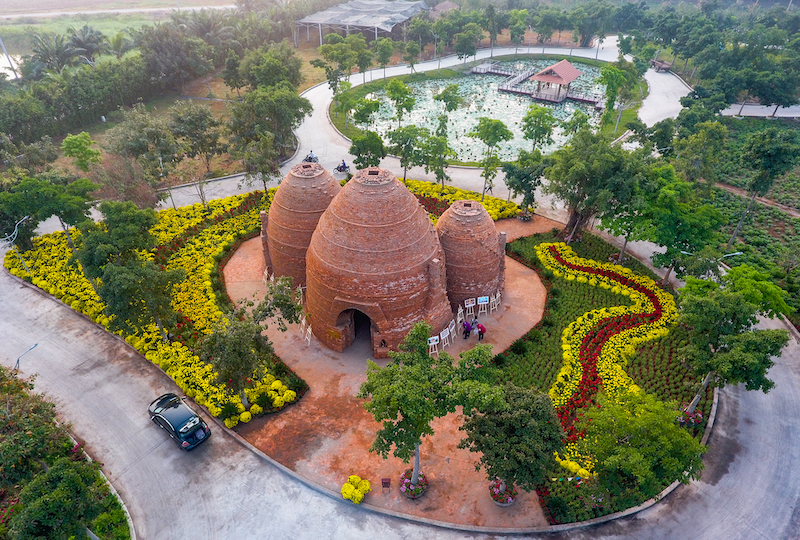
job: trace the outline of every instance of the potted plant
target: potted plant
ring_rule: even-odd
[[[411,481],[413,473],[413,469],[407,469],[402,474],[400,478],[400,490],[402,494],[408,498],[413,499],[421,497],[426,491],[428,486],[428,482],[427,478],[422,471],[419,471],[416,485],[412,484]]]
[[[519,493],[513,484],[510,485],[500,478],[497,478],[489,484],[489,491],[493,501],[497,505],[503,507],[511,506]]]

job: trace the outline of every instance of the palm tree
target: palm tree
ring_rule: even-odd
[[[109,40],[108,52],[114,54],[118,60],[127,52],[134,48],[134,42],[124,31],[120,31]]]
[[[109,44],[107,39],[103,33],[85,24],[84,26],[78,29],[72,28],[69,29],[70,37],[70,43],[76,55],[79,55],[88,65],[94,65],[96,56],[109,52]]]
[[[53,36],[35,34],[31,58],[32,60],[41,64],[45,69],[57,72],[60,72],[63,67],[74,64],[76,55],[74,48],[70,42],[66,40],[65,36],[61,34]]]

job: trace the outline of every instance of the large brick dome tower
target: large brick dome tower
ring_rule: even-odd
[[[292,276],[295,285],[306,286],[306,252],[319,219],[332,200],[341,190],[341,186],[331,173],[317,163],[302,163],[293,166],[282,181],[275,195],[268,214],[262,216],[262,233],[266,229],[266,243],[265,256],[268,267],[278,276]]]
[[[445,289],[445,261],[437,233],[426,213],[416,199],[391,172],[375,167],[359,171],[333,200],[323,214],[311,239],[306,258],[307,291],[306,305],[314,335],[327,347],[340,352],[355,339],[356,319],[368,317],[374,357],[385,357],[389,350],[395,350],[415,323],[424,318],[437,333],[448,324],[452,316]]]
[[[493,295],[504,287],[505,255],[506,234],[498,233],[492,219],[481,203],[469,200],[461,200],[453,203],[438,220],[436,228],[445,254],[447,282],[447,293],[454,312],[465,299]]]

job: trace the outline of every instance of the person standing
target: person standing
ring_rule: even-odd
[[[478,337],[478,341],[484,340],[483,339],[485,332],[486,334],[486,329],[482,324],[478,323],[477,326]]]
[[[467,339],[470,335],[472,328],[471,324],[469,322],[465,321],[462,323],[463,329],[463,339]]]

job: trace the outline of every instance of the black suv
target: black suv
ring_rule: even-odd
[[[191,450],[210,437],[210,429],[203,419],[187,406],[180,397],[173,393],[166,393],[155,400],[149,405],[148,410],[151,420],[164,429],[177,444],[184,450]]]

